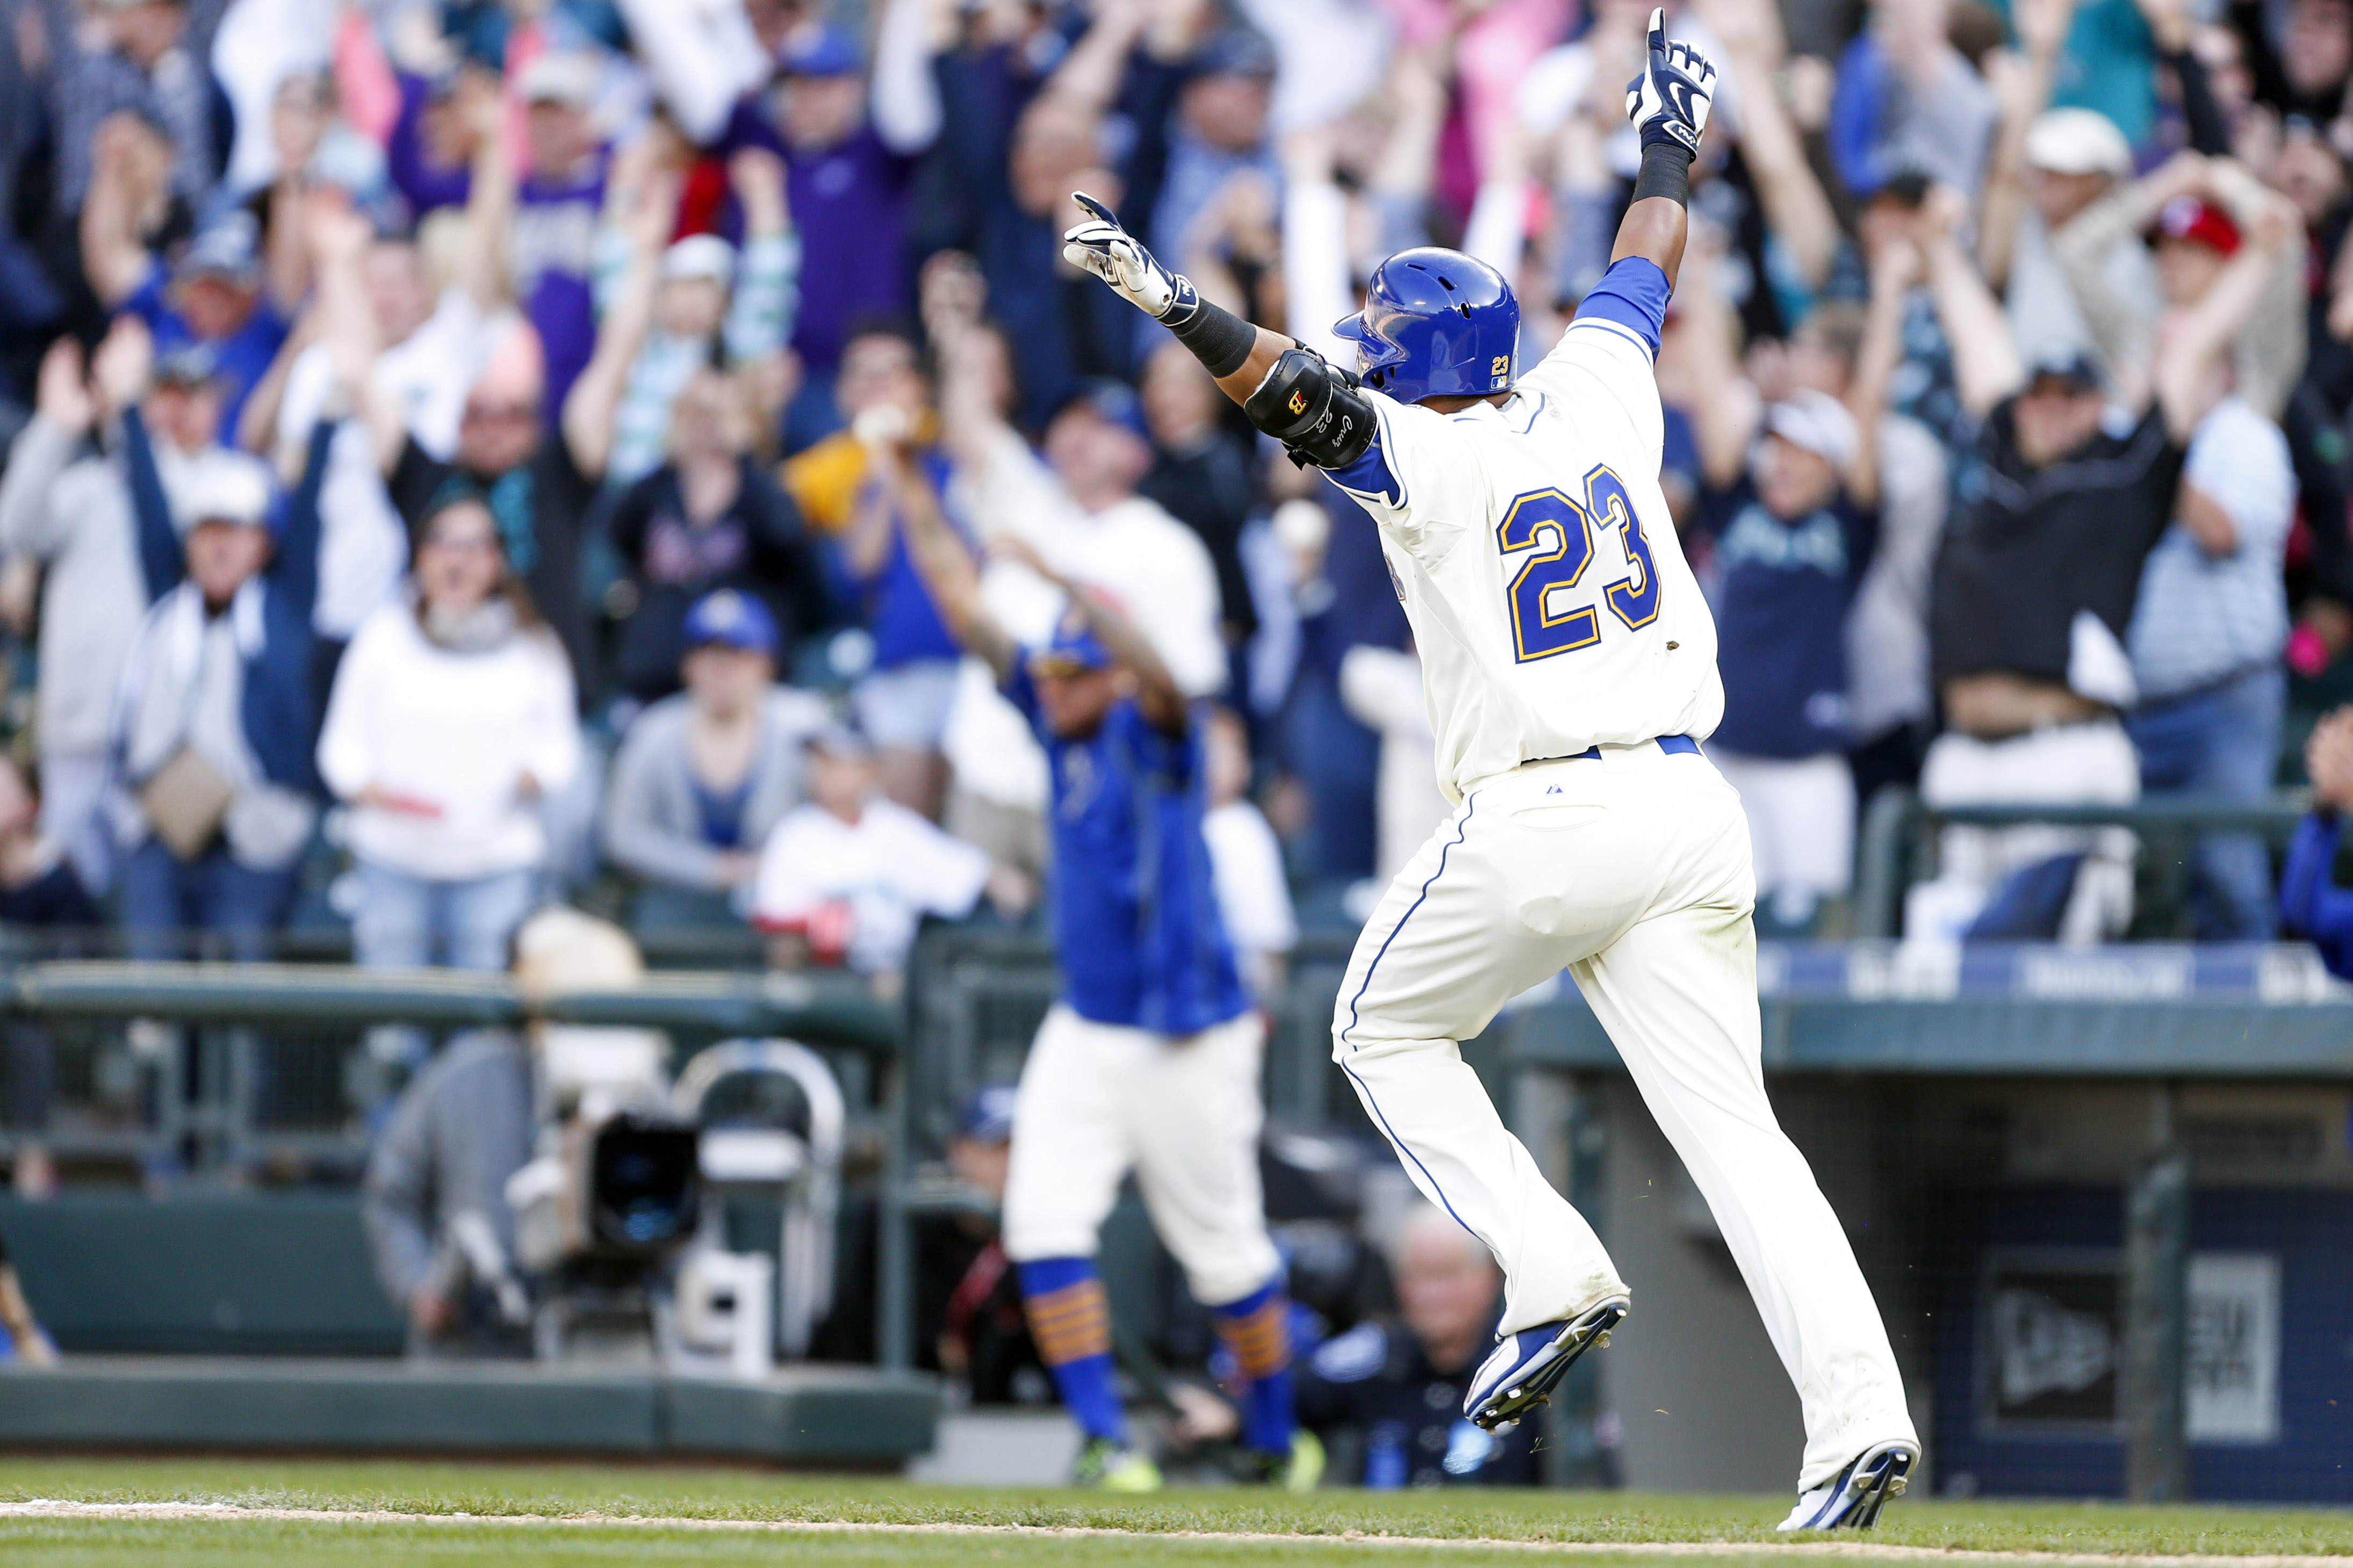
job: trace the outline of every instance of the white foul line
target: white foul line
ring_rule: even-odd
[[[1559,1542],[1484,1538],[1402,1536],[1350,1531],[1330,1533],[1126,1530],[1099,1526],[733,1519],[608,1514],[475,1514],[250,1507],[225,1503],[170,1502],[98,1503],[37,1499],[0,1504],[0,1519],[139,1521],[142,1520],[613,1528],[784,1534],[994,1535],[1170,1541],[1219,1544],[1385,1547],[1525,1552],[1579,1556],[1744,1557],[1767,1553],[1897,1562],[2015,1564],[2086,1564],[2137,1568],[2348,1568],[2346,1556],[2265,1554],[2183,1554],[1988,1550],[1883,1544],[1861,1541],[1820,1539],[1739,1542]]]

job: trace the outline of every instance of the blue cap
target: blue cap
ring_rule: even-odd
[[[1112,668],[1115,661],[1084,616],[1075,612],[1064,616],[1049,644],[1029,659],[1033,673],[1068,673],[1079,670],[1101,670]]]
[[[1106,422],[1124,427],[1148,442],[1151,438],[1138,395],[1126,383],[1107,377],[1091,377],[1082,383],[1077,390],[1064,402],[1057,415],[1083,405]]]
[[[965,1100],[957,1116],[956,1131],[959,1137],[987,1143],[1008,1142],[1012,1134],[1017,1091],[1010,1084],[994,1084],[976,1090]]]
[[[804,748],[844,761],[871,761],[876,755],[875,744],[854,721],[844,719],[828,721],[807,734],[803,742]]]
[[[2032,357],[2028,368],[2027,384],[2030,389],[2047,378],[2059,381],[2078,391],[2100,390],[2104,384],[2098,364],[2082,346],[2071,343],[2054,342],[2042,347]]]
[[[773,615],[757,598],[733,589],[722,589],[705,595],[691,607],[684,622],[683,641],[689,648],[715,645],[774,657],[778,653],[781,640]]]
[[[784,74],[820,78],[828,78],[857,74],[863,69],[863,60],[858,43],[850,35],[838,28],[826,27],[786,46],[780,53],[780,65]]]
[[[184,279],[211,276],[227,278],[242,283],[256,280],[261,269],[259,224],[252,215],[238,208],[225,215],[202,230],[184,252],[174,267],[174,277]]]
[[[159,353],[154,362],[151,379],[156,384],[189,387],[206,385],[222,377],[218,353],[214,345],[200,340],[188,340]]]
[[[1201,47],[1191,61],[1196,76],[1239,76],[1270,81],[1277,76],[1277,58],[1271,47],[1259,33],[1235,26],[1217,35]]]

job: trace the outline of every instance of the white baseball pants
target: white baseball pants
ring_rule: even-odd
[[[1533,763],[1481,784],[1391,885],[1359,941],[1336,1003],[1335,1058],[1420,1190],[1492,1248],[1507,1276],[1504,1333],[1572,1316],[1626,1289],[1590,1226],[1548,1183],[1502,1121],[1456,1043],[1482,1032],[1504,1002],[1566,967],[1614,1041],[1647,1104],[1708,1202],[1801,1401],[1808,1437],[1799,1487],[1820,1485],[1874,1442],[1915,1436],[1884,1327],[1841,1228],[1800,1153],[1780,1130],[1762,1084],[1749,843],[1738,795],[1704,757],[1643,745],[1602,747],[1599,758]]]
[[[1050,1010],[1029,1054],[1018,1084],[1003,1222],[1006,1253],[1015,1262],[1095,1255],[1099,1231],[1132,1167],[1158,1235],[1185,1270],[1192,1293],[1204,1306],[1221,1306],[1250,1295],[1275,1278],[1282,1265],[1265,1227],[1257,1144],[1263,1117],[1260,1081],[1266,1030],[1254,1010],[1191,1037],[1178,1037],[1092,1022],[1059,1003]]]

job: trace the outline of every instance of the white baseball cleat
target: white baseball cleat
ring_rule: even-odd
[[[1607,1345],[1611,1330],[1629,1311],[1629,1298],[1610,1298],[1573,1320],[1556,1321],[1503,1338],[1474,1376],[1463,1405],[1467,1417],[1479,1426],[1492,1431],[1508,1429],[1531,1407],[1544,1401],[1569,1367],[1587,1350]]]
[[[1790,1515],[1776,1528],[1781,1531],[1872,1528],[1887,1500],[1905,1493],[1910,1472],[1918,1463],[1919,1451],[1915,1444],[1900,1440],[1878,1444],[1868,1449],[1826,1484],[1803,1492]]]

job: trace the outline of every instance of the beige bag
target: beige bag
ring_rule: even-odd
[[[235,795],[234,784],[192,748],[184,744],[140,786],[136,795],[153,833],[182,862],[194,861],[216,839]]]

